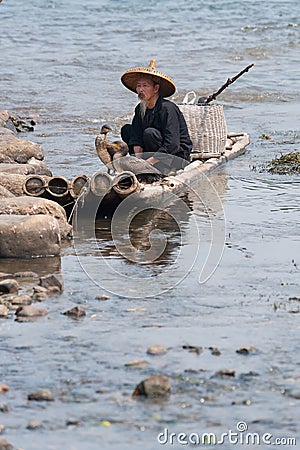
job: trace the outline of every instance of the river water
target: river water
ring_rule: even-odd
[[[180,102],[187,91],[193,90],[200,96],[215,92],[225,81],[251,63],[256,65],[220,96],[229,131],[250,133],[251,142],[245,155],[232,161],[198,186],[166,213],[139,215],[132,228],[133,241],[140,251],[146,248],[150,230],[161,229],[168,244],[163,255],[151,264],[138,264],[118,255],[108,219],[97,223],[97,241],[79,240],[76,246],[65,244],[61,258],[29,262],[1,261],[0,271],[7,272],[30,269],[40,273],[61,272],[65,285],[64,294],[47,299],[42,305],[49,310],[48,316],[31,323],[19,323],[9,319],[0,321],[0,381],[9,385],[10,391],[0,395],[0,424],[6,425],[3,436],[16,447],[26,450],[63,449],[73,450],[182,448],[178,434],[183,433],[194,442],[196,434],[238,432],[235,443],[227,437],[221,448],[257,448],[257,443],[243,444],[247,433],[256,433],[262,448],[280,441],[287,448],[296,448],[288,438],[300,438],[299,419],[300,378],[299,351],[300,242],[299,233],[299,176],[275,176],[261,171],[261,167],[276,156],[300,149],[300,121],[300,5],[298,1],[152,0],[145,2],[134,0],[5,1],[0,4],[0,65],[1,109],[8,109],[24,117],[38,116],[35,131],[21,136],[43,145],[46,162],[55,174],[70,178],[83,172],[89,176],[102,167],[94,151],[94,139],[103,123],[109,123],[118,137],[121,125],[130,119],[137,98],[120,84],[120,76],[127,68],[146,65],[155,56],[159,68],[175,80],[178,89],[173,100]],[[136,385],[154,372],[169,375],[172,390],[170,398],[162,403],[137,401],[131,398]],[[28,393],[42,388],[51,389],[56,401],[47,403],[27,402]],[[76,305],[87,310],[83,320],[73,320],[60,313]],[[217,241],[216,251],[205,281],[201,275],[211,245]],[[165,345],[167,354],[150,357],[145,351],[153,344]],[[255,347],[248,356],[235,352],[242,345]],[[41,421],[44,427],[33,430],[27,428],[29,421]],[[189,345],[204,347],[200,355],[182,347]],[[132,360],[146,360],[148,365],[127,366]],[[234,370],[234,376],[219,376],[222,370]],[[213,345],[219,349],[220,355],[212,354]],[[169,218],[172,214],[179,218],[177,224]],[[265,433],[273,435],[268,442]]]

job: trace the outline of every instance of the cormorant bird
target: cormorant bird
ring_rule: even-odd
[[[113,162],[113,166],[115,170],[119,173],[125,171],[129,171],[133,172],[136,176],[141,175],[158,175],[160,179],[162,175],[160,171],[147,161],[142,159],[135,156],[128,155],[121,158],[116,159],[114,158]]]
[[[111,127],[107,125],[103,125],[100,134],[96,135],[95,142],[96,151],[101,161],[106,165],[108,169],[108,174],[114,168],[112,163],[114,159],[115,160],[124,156],[128,153],[128,148],[127,144],[122,141],[118,141],[110,142],[108,139],[107,134],[112,131]]]

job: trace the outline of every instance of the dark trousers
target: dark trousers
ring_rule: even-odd
[[[161,147],[162,147],[163,139],[160,131],[155,128],[149,127],[144,130],[143,135],[143,152],[147,153],[146,159],[152,156],[160,160],[159,162],[153,165],[157,168],[164,174],[168,174],[172,168],[178,170],[183,168],[189,163],[179,154],[175,156],[167,153],[158,152]],[[128,145],[129,149],[129,154],[134,154],[133,146],[129,144],[131,133],[132,125],[126,123],[121,129],[121,136],[123,141]]]

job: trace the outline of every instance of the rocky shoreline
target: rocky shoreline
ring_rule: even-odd
[[[44,163],[44,153],[41,145],[19,137],[20,133],[33,131],[35,123],[33,119],[24,120],[9,111],[4,110],[0,112],[0,193],[1,202],[0,207],[0,258],[27,258],[53,256],[60,255],[61,249],[61,240],[72,238],[72,227],[69,223],[66,206],[73,205],[80,191],[74,188],[74,182],[69,182],[62,177],[53,177],[52,170]],[[81,175],[80,184],[81,189],[84,184],[85,179]]]

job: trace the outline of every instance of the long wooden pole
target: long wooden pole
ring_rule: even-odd
[[[248,72],[250,68],[254,66],[254,63],[253,63],[249,65],[232,78],[228,78],[225,84],[222,85],[218,91],[210,95],[205,99],[204,103],[207,104],[214,100],[219,95],[230,85],[246,72]]]

